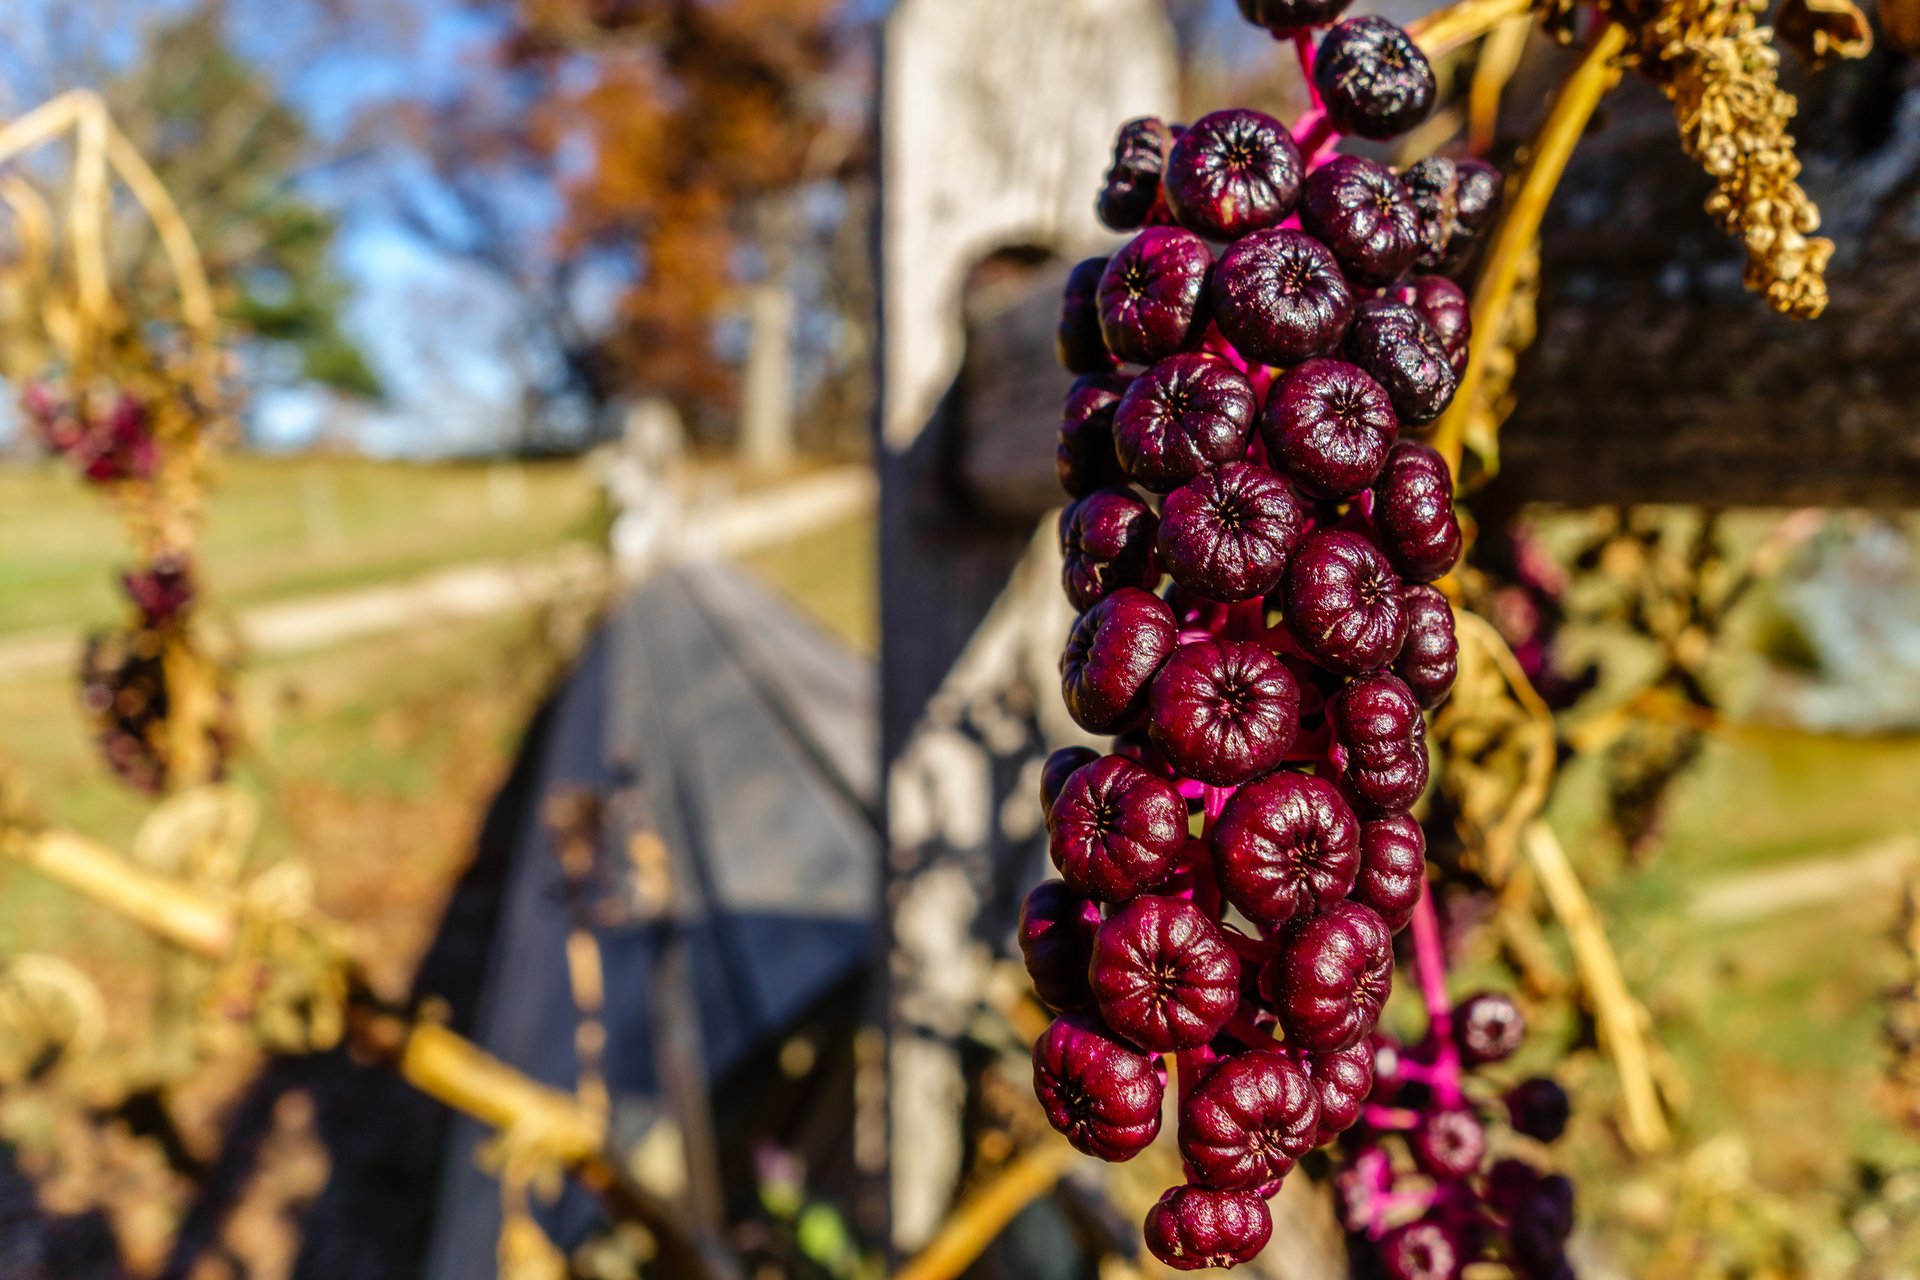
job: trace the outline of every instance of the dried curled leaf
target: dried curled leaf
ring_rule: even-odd
[[[1817,67],[1835,58],[1859,58],[1871,51],[1873,44],[1872,27],[1865,14],[1850,0],[1782,0],[1775,14],[1774,24],[1779,39],[1795,51],[1804,63]]]

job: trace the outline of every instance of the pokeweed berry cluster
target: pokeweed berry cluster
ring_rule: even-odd
[[[22,406],[37,435],[50,450],[71,462],[88,482],[99,485],[151,478],[158,469],[159,453],[150,415],[140,400],[127,392],[115,392],[103,406],[88,402],[84,397],[68,398],[48,382],[34,382],[23,391]]]
[[[1450,279],[1498,203],[1498,173],[1480,162],[1431,157],[1403,171],[1335,150],[1344,134],[1383,139],[1419,123],[1434,103],[1433,70],[1406,32],[1377,16],[1340,20],[1313,46],[1312,29],[1336,21],[1345,0],[1240,0],[1249,19],[1293,40],[1315,92],[1315,108],[1291,129],[1257,110],[1219,110],[1184,128],[1145,118],[1123,126],[1096,210],[1129,243],[1070,272],[1058,328],[1058,356],[1075,375],[1059,430],[1057,475],[1073,501],[1060,518],[1064,590],[1079,613],[1061,661],[1064,700],[1083,729],[1115,736],[1111,754],[1069,747],[1047,759],[1041,787],[1057,880],[1035,887],[1023,906],[1019,940],[1038,996],[1058,1015],[1033,1049],[1035,1089],[1052,1124],[1083,1153],[1126,1161],[1157,1137],[1172,1054],[1185,1184],[1168,1190],[1144,1223],[1151,1252],[1175,1269],[1236,1265],[1257,1255],[1272,1232],[1266,1201],[1298,1159],[1356,1123],[1373,1080],[1372,1032],[1391,985],[1394,941],[1423,895],[1425,840],[1409,811],[1427,784],[1424,712],[1445,700],[1457,670],[1452,611],[1433,583],[1451,568],[1462,546],[1447,462],[1410,434],[1445,411],[1465,364],[1470,324],[1465,294]]]
[[[1500,1123],[1534,1143],[1551,1143],[1563,1134],[1569,1119],[1569,1097],[1551,1078],[1529,1078],[1502,1092],[1483,1081],[1481,1069],[1506,1060],[1521,1047],[1527,1029],[1517,1006],[1503,993],[1479,993],[1450,1008],[1438,983],[1428,982],[1429,1030],[1420,1043],[1406,1047],[1379,1033],[1372,1039],[1372,1090],[1357,1122],[1341,1139],[1345,1159],[1336,1181],[1357,1273],[1395,1280],[1455,1280],[1470,1263],[1502,1261],[1519,1280],[1568,1280],[1573,1274],[1565,1252],[1572,1226],[1574,1191],[1571,1181],[1514,1155],[1493,1159],[1491,1135]],[[1423,977],[1438,970],[1437,946],[1416,932]]]

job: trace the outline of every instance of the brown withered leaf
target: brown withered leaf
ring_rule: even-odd
[[[1860,58],[1872,49],[1873,39],[1871,24],[1864,13],[1850,0],[1782,0],[1774,16],[1774,25],[1779,39],[1793,49],[1803,62],[1811,66],[1819,66],[1834,58]],[[1890,8],[1905,6],[1920,16],[1920,7],[1911,0],[1881,0],[1883,17]]]

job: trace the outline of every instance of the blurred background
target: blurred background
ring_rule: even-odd
[[[315,1034],[311,990],[293,1002],[300,1052],[266,1029],[256,994],[222,1020],[232,976],[38,871],[0,859],[0,1278],[879,1276],[935,1239],[962,1242],[947,1276],[1096,1277],[1151,1273],[1132,1225],[1167,1177],[1020,1163],[1050,1140],[1024,1074],[1037,1015],[1009,941],[1021,892],[1047,869],[1034,783],[1045,750],[1073,739],[1051,672],[1067,621],[1053,542],[1054,302],[1068,264],[1113,242],[1090,211],[1115,126],[1148,111],[1183,120],[1227,103],[1297,115],[1306,93],[1284,46],[1251,38],[1230,1],[540,0],[17,0],[0,11],[0,121],[87,90],[164,185],[205,265],[219,342],[216,453],[191,477],[197,604],[224,678],[219,776],[205,787],[130,786],[74,676],[88,636],[121,623],[129,507],[71,466],[32,394],[71,320],[49,302],[40,243],[85,169],[58,138],[7,157],[0,198],[0,806],[8,823],[72,830],[237,909],[242,922],[327,920],[354,958],[343,1033]],[[1631,79],[1605,106],[1549,214],[1505,431],[1477,481],[1474,598],[1554,709],[1560,767],[1548,812],[1641,1006],[1668,1140],[1650,1151],[1621,1132],[1618,1084],[1556,919],[1464,887],[1451,915],[1461,984],[1520,990],[1537,1030],[1522,1067],[1556,1074],[1577,1099],[1562,1162],[1582,1189],[1577,1255],[1589,1276],[1920,1276],[1920,489],[1920,338],[1920,76],[1885,42],[1815,77],[1789,65],[1807,182],[1839,244],[1826,317],[1789,322],[1750,299],[1657,89]],[[550,1093],[494,1112],[410,1086],[383,1061],[378,1017],[450,1029]],[[179,288],[149,209],[122,195],[109,203],[102,244],[121,311],[171,318]],[[1573,56],[1527,37],[1479,149],[1510,162]],[[579,1107],[641,1208],[609,1203],[525,1116]],[[1317,1243],[1262,1262],[1272,1276],[1336,1275],[1324,1196],[1276,1227]],[[1442,64],[1449,106],[1405,155],[1462,141],[1469,64]],[[260,944],[253,987],[295,950]],[[997,1188],[1005,1214],[955,1218]]]

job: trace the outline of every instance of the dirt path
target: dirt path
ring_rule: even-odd
[[[1896,898],[1902,883],[1920,861],[1920,836],[1903,835],[1876,842],[1848,854],[1804,860],[1782,867],[1727,876],[1705,882],[1695,891],[1688,910],[1691,919],[1711,926],[1745,923],[1804,906],[1824,904],[1875,892],[1886,893],[1890,902]]]

